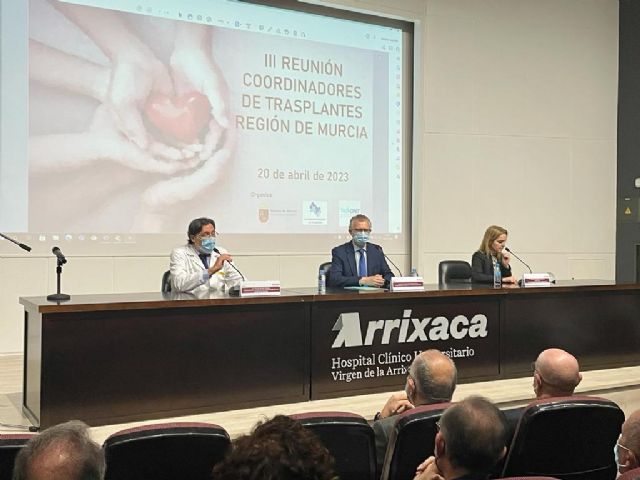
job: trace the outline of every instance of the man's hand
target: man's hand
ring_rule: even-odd
[[[221,270],[225,261],[232,261],[232,256],[228,254],[220,254],[216,259],[215,263],[211,266],[209,267],[208,272],[211,276],[212,275]]]
[[[379,274],[371,276],[363,277],[362,277],[359,282],[361,286],[362,285],[378,287],[382,287],[384,285],[385,281],[383,277]]]
[[[445,480],[438,468],[435,461],[435,457],[431,456],[423,462],[417,467],[416,475],[413,480]]]
[[[407,410],[414,408],[414,406],[407,398],[406,392],[402,391],[393,394],[387,401],[380,413],[380,418],[384,418],[396,415],[401,413]]]

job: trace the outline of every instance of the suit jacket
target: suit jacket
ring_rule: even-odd
[[[476,251],[472,257],[472,282],[489,283],[493,283],[493,262],[492,257],[480,251]],[[506,268],[500,263],[502,278],[504,278],[512,276],[511,268]]]
[[[375,443],[377,459],[378,472],[382,472],[382,470],[384,463],[390,435],[398,418],[397,415],[394,415],[377,420],[372,424],[375,436]]]
[[[360,278],[355,261],[355,251],[353,243],[351,241],[332,249],[332,264],[329,272],[328,285],[334,287],[358,286]],[[385,280],[385,284],[388,284],[393,275],[385,259],[380,246],[368,242],[366,247],[367,269],[367,276],[379,274],[383,276]]]
[[[228,288],[239,284],[243,279],[238,272],[225,261],[222,269],[214,274],[206,282],[203,278],[203,273],[205,268],[197,250],[192,244],[187,244],[173,249],[170,258],[171,286],[173,292],[191,292],[197,295],[207,293],[210,289],[215,290],[220,290],[224,285]],[[216,259],[219,255],[214,252],[211,254],[210,265],[213,265]],[[228,253],[225,249],[219,248],[221,253]]]

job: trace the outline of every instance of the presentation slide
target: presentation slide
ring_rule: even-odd
[[[56,241],[68,251],[93,252],[100,246],[136,245],[156,251],[151,245],[182,242],[188,221],[198,216],[213,216],[228,248],[243,251],[298,251],[306,244],[318,248],[345,237],[350,217],[363,212],[372,218],[377,237],[402,245],[406,235],[407,175],[403,99],[403,31],[396,28],[235,1],[154,1],[98,0],[78,2],[31,0],[26,6],[2,0],[2,53],[8,50],[10,39],[23,48],[21,55],[2,56],[0,83],[2,98],[13,97],[0,105],[0,231],[45,248]],[[8,251],[8,246],[0,243],[0,252]]]

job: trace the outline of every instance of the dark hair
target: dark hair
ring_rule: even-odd
[[[66,462],[59,467],[69,480],[103,480],[105,471],[105,460],[103,451],[89,436],[88,427],[85,423],[76,420],[50,427],[31,439],[19,452],[16,458],[13,476],[13,480],[27,480],[31,477],[33,464],[37,461],[40,465],[42,459],[49,455],[58,455],[58,449],[63,449],[67,453]]]
[[[191,221],[188,227],[188,243],[193,245],[192,237],[199,234],[204,226],[211,224],[215,228],[215,220],[205,217],[201,217]]]
[[[480,396],[471,396],[448,408],[444,413],[440,421],[441,433],[444,438],[446,446],[446,455],[452,465],[476,473],[489,473],[501,458],[504,451],[506,440],[505,418],[502,412],[490,401]]]
[[[333,472],[333,458],[315,435],[290,417],[278,415],[271,420],[257,423],[251,434],[242,436],[233,441],[232,449],[225,459],[213,468],[213,477],[217,480],[330,480],[336,478]]]

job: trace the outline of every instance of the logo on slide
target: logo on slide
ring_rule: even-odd
[[[266,223],[269,219],[269,209],[265,207],[260,207],[258,210],[258,218],[261,223]]]
[[[359,312],[341,313],[331,331],[338,331],[331,348],[343,348],[356,347],[378,343],[382,345],[388,345],[393,337],[394,343],[405,343],[439,341],[452,339],[459,340],[466,338],[485,338],[488,334],[487,316],[480,314],[476,314],[469,320],[465,315],[458,315],[450,320],[443,316],[419,318],[410,318],[412,309],[404,309],[402,318],[369,321],[364,329],[361,328]]]
[[[343,227],[348,226],[351,218],[356,215],[361,213],[361,202],[356,200],[354,201],[341,200],[339,203],[339,226]]]

